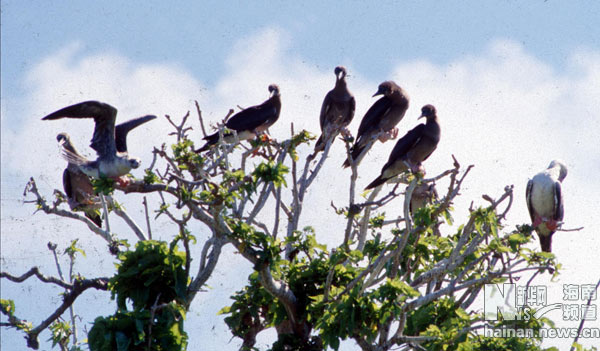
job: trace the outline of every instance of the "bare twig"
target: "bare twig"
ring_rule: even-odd
[[[146,237],[142,230],[120,205],[117,205],[114,201],[111,196],[108,196],[108,202],[110,203],[114,213],[123,219],[132,230],[138,238],[138,239],[143,241],[146,240]],[[106,220],[107,226],[108,229],[108,220]],[[101,198],[103,199],[103,195]],[[103,205],[106,206],[106,204]],[[104,204],[104,199],[103,201]]]
[[[36,276],[39,280],[45,283],[49,283],[57,285],[65,289],[72,289],[73,287],[72,285],[60,279],[53,277],[48,277],[44,275],[40,272],[38,267],[33,267],[28,271],[20,276],[14,276],[6,272],[0,272],[0,278],[5,278],[11,281],[16,283],[20,283],[26,280],[32,276]]]
[[[195,100],[195,104],[199,120],[201,128],[203,135],[203,137],[206,137],[207,135],[204,125],[203,120],[202,113],[199,104],[197,100]]]
[[[56,251],[57,245],[50,242],[49,241],[47,245],[50,251],[52,251],[55,262],[60,279],[64,281],[65,280],[62,271],[58,258],[57,252]],[[73,306],[69,306],[69,311],[71,320],[73,341],[73,345],[77,345],[77,330],[75,317],[74,313]],[[70,255],[69,276],[69,280],[72,285],[73,282],[73,275],[74,257]],[[69,291],[66,288],[65,291]]]
[[[584,229],[584,227],[580,227],[571,229],[558,228],[557,231],[565,232],[568,232],[579,231]]]
[[[69,290],[69,292],[62,295],[63,297],[63,302],[51,315],[34,328],[30,330],[26,331],[27,336],[26,337],[28,347],[34,349],[38,349],[39,347],[38,335],[63,314],[74,302],[79,295],[89,288],[94,288],[98,290],[108,290],[108,278],[83,279],[75,280],[73,284],[69,284],[54,278],[48,278],[40,274],[36,267],[34,267],[21,277],[14,277],[4,272],[0,272],[0,277],[5,277],[11,281],[20,282],[35,274],[41,281],[57,284],[64,288]]]
[[[146,221],[148,234],[148,237],[151,241],[152,239],[152,233],[150,223],[147,200],[146,196],[144,196],[143,199],[143,204],[145,212]]]

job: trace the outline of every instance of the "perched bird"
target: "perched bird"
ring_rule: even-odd
[[[83,211],[86,217],[96,224],[98,227],[102,227],[102,221],[101,217],[97,211],[101,206],[98,197],[94,195],[94,190],[89,177],[84,173],[80,169],[76,164],[69,162],[66,169],[63,172],[63,186],[68,202],[70,208],[74,211]],[[75,148],[72,143],[68,134],[63,132],[58,134],[56,138],[62,149],[82,157]]]
[[[380,176],[367,186],[366,189],[374,188],[384,183],[388,180],[407,170],[414,172],[419,171],[422,162],[428,158],[436,148],[441,136],[441,131],[437,116],[435,107],[431,105],[425,105],[422,109],[422,115],[418,118],[426,117],[426,124],[420,124],[411,130],[397,142],[391,153],[387,163],[383,166]]]
[[[418,209],[422,208],[432,203],[438,199],[438,194],[434,183],[421,183],[413,191],[410,203],[409,208],[411,215],[414,215]]]
[[[363,118],[359,127],[355,142],[351,149],[352,161],[358,165],[368,151],[368,146],[374,139],[379,137],[383,143],[388,138],[382,138],[384,133],[398,134],[395,126],[400,122],[409,106],[409,98],[406,92],[393,81],[387,81],[380,84],[377,91],[373,96],[384,95],[370,107]],[[345,167],[350,167],[350,159],[347,159],[343,165]]]
[[[552,236],[562,223],[564,213],[561,184],[567,174],[567,168],[561,161],[553,160],[545,171],[540,172],[528,181],[526,192],[527,205],[532,222],[532,226],[536,231],[539,237],[542,251],[547,252],[551,252],[551,246]]]
[[[329,140],[333,140],[342,129],[348,126],[354,117],[355,109],[355,98],[348,89],[345,79],[346,75],[346,71],[345,67],[337,66],[334,71],[336,78],[335,87],[330,91],[326,95],[323,102],[320,115],[320,123],[322,134],[317,141],[315,145],[315,153],[324,150],[326,145]]]
[[[230,130],[237,132],[237,137],[241,140],[245,140],[252,139],[265,131],[278,120],[281,108],[281,104],[279,88],[276,84],[271,84],[268,88],[270,95],[269,99],[259,105],[249,107],[237,113],[227,120],[225,127]],[[213,145],[217,144],[219,137],[219,132],[214,133],[205,137],[206,143],[200,148],[196,150],[196,154],[207,150]],[[231,143],[235,141],[234,135],[230,132],[223,133],[223,138],[226,143]]]
[[[46,116],[41,120],[54,120],[66,117],[71,118],[93,118],[95,123],[94,133],[90,145],[96,152],[98,156],[95,161],[91,161],[79,154],[63,148],[63,157],[69,162],[78,166],[83,173],[93,178],[108,177],[115,179],[121,183],[127,182],[119,177],[128,174],[131,170],[139,167],[142,161],[138,158],[132,157],[127,152],[126,138],[129,131],[144,123],[156,118],[156,116],[149,115],[130,120],[115,127],[117,109],[108,104],[96,101],[86,101],[61,109]]]

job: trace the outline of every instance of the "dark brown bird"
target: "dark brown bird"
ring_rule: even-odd
[[[422,109],[422,113],[419,118],[426,117],[426,124],[420,124],[411,130],[397,142],[391,153],[387,163],[382,167],[381,175],[365,188],[370,189],[380,185],[399,174],[407,170],[416,172],[421,168],[421,163],[429,157],[436,148],[441,136],[441,131],[437,116],[435,107],[431,105],[425,105]]]
[[[281,108],[280,92],[277,85],[271,84],[268,88],[271,97],[261,104],[247,108],[235,114],[225,123],[225,127],[230,130],[237,132],[237,136],[239,140],[245,140],[252,139],[264,132],[278,120]],[[207,142],[201,147],[195,151],[198,153],[208,150],[213,145],[217,144],[219,140],[219,132],[214,133],[203,138]],[[225,132],[222,137],[226,143],[231,143],[235,141],[234,134],[230,132]]]
[[[96,152],[98,156],[95,161],[91,161],[80,155],[63,148],[63,155],[67,161],[76,165],[87,175],[94,178],[107,177],[113,178],[120,182],[125,182],[125,180],[118,178],[141,166],[141,159],[128,155],[126,140],[128,132],[144,123],[156,118],[156,116],[149,115],[130,120],[115,127],[117,109],[108,104],[97,101],[86,101],[61,109],[46,116],[41,120],[54,120],[66,117],[71,118],[93,118],[95,123],[94,133],[90,145]]]
[[[409,105],[409,98],[406,92],[393,81],[387,81],[380,84],[377,91],[373,96],[384,95],[369,108],[362,120],[358,130],[355,142],[351,150],[352,159],[354,163],[359,164],[363,157],[369,150],[368,146],[374,139],[379,137],[382,142],[388,139],[382,139],[384,133],[397,133],[396,125],[402,120]],[[345,167],[350,167],[350,159],[347,159],[343,165]]]
[[[355,98],[348,89],[345,79],[346,75],[346,71],[345,67],[337,66],[334,71],[336,78],[335,87],[330,91],[326,95],[323,102],[320,115],[320,124],[322,133],[315,145],[315,152],[323,151],[326,145],[329,140],[334,140],[343,128],[347,127],[351,122],[354,116],[355,110]]]
[[[545,171],[540,172],[528,181],[526,192],[527,205],[532,222],[533,227],[537,233],[540,241],[541,248],[543,252],[551,252],[552,236],[561,225],[564,215],[564,211],[561,184],[567,174],[567,168],[564,163],[558,160],[553,160]]]
[[[63,187],[67,197],[68,204],[72,211],[83,211],[86,217],[96,224],[100,229],[102,226],[102,220],[100,215],[97,210],[101,207],[98,197],[94,195],[94,190],[89,177],[80,170],[79,166],[73,163],[69,162],[66,169],[63,172]],[[68,134],[63,132],[58,134],[56,138],[62,149],[74,154],[79,155],[72,143]]]

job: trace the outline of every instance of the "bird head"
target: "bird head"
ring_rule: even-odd
[[[141,159],[133,157],[129,157],[128,160],[129,165],[132,169],[136,169],[140,167],[141,163]]]
[[[56,137],[56,138],[60,145],[71,142],[70,141],[70,138],[68,134],[64,132],[60,132]]]
[[[346,68],[343,66],[337,66],[334,70],[335,75],[338,80],[344,79],[346,75]]]
[[[59,147],[72,153],[78,154],[77,153],[77,151],[71,142],[70,137],[66,132],[61,132],[56,136],[57,142],[58,140]]]
[[[386,81],[384,82],[379,85],[377,92],[372,96],[374,97],[378,95],[390,96],[395,90],[398,86],[395,83],[391,81]]]
[[[268,88],[268,89],[271,94],[271,96],[280,96],[279,89],[278,85],[274,84],[270,84]]]
[[[418,119],[425,117],[426,118],[431,118],[436,117],[436,109],[433,105],[429,104],[428,104],[424,106],[423,106],[421,110],[422,111],[421,115]]]
[[[548,169],[552,169],[556,167],[560,168],[558,179],[561,183],[567,175],[568,171],[566,166],[563,161],[559,160],[553,160],[548,167]]]

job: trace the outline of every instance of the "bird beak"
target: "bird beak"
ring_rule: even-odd
[[[382,89],[380,87],[378,90],[372,97],[374,97],[378,95],[382,95],[383,93]]]
[[[423,115],[420,115],[422,116],[418,117],[418,120],[427,116]]]

